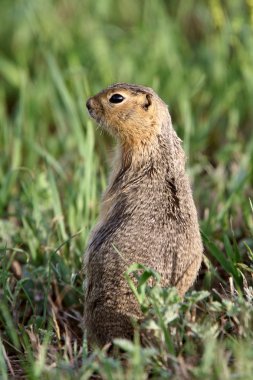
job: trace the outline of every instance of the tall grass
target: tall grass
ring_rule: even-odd
[[[24,376],[29,379],[88,379],[94,372],[106,379],[144,378],[171,378],[250,379],[252,371],[252,304],[253,212],[252,204],[253,166],[253,107],[253,8],[251,2],[212,0],[208,2],[151,0],[93,1],[14,0],[1,2],[0,49],[0,316],[0,378]],[[133,289],[147,314],[147,325],[156,331],[159,347],[140,348],[138,330],[134,342],[118,341],[117,345],[124,351],[128,366],[123,366],[121,360],[109,358],[104,351],[95,352],[92,357],[87,357],[86,342],[82,335],[83,291],[82,260],[89,232],[98,215],[100,194],[105,188],[113,142],[89,121],[85,108],[86,98],[109,84],[120,80],[152,86],[168,104],[176,131],[182,139],[188,159],[188,168],[198,209],[205,250],[205,258],[196,286],[201,292],[190,292],[184,300],[179,299],[174,290],[150,289],[143,279],[139,289]],[[144,268],[144,279],[150,275]]]

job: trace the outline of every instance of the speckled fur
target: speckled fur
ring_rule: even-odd
[[[85,299],[85,323],[89,345],[102,347],[117,337],[133,338],[132,318],[141,318],[140,309],[123,275],[128,266],[135,262],[141,263],[153,268],[161,274],[163,286],[175,285],[182,296],[194,282],[202,259],[202,245],[196,211],[188,178],[185,172],[185,157],[180,141],[173,128],[167,106],[152,89],[141,86],[120,83],[109,87],[88,100],[87,106],[92,117],[118,140],[118,147],[108,187],[103,197],[99,221],[92,232],[85,255],[85,268],[87,285]],[[108,99],[115,93],[122,94],[126,99],[120,104],[111,104]]]

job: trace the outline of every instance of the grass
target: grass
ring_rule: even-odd
[[[253,246],[253,108],[253,9],[252,2],[212,0],[208,2],[151,0],[87,1],[1,1],[0,57],[0,297],[0,379],[16,378],[39,379],[87,379],[93,374],[99,374],[105,379],[145,379],[149,376],[159,379],[251,379],[253,368],[253,317],[252,296]],[[113,142],[91,123],[84,108],[88,97],[109,84],[119,80],[152,86],[169,105],[175,129],[181,138],[188,157],[188,171],[193,185],[205,250],[205,258],[195,288],[181,301],[173,289],[149,288],[145,279],[155,274],[144,267],[139,287],[133,289],[146,315],[146,325],[155,332],[159,345],[152,348],[140,348],[138,330],[134,342],[119,340],[115,342],[124,353],[128,366],[124,367],[120,360],[107,357],[106,351],[98,351],[88,358],[85,338],[82,333],[83,295],[82,260],[89,233],[98,216],[100,194],[105,188]]]

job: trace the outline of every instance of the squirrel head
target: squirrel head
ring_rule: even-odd
[[[99,125],[107,130],[111,134],[119,139],[122,144],[132,146],[142,144],[146,144],[152,141],[154,137],[161,133],[163,118],[170,119],[167,106],[152,89],[147,87],[124,83],[117,83],[103,90],[96,95],[88,99],[86,105],[90,115]]]

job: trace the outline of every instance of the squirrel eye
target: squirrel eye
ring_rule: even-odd
[[[109,100],[111,103],[120,103],[125,99],[122,95],[118,94],[115,94],[111,96]]]

